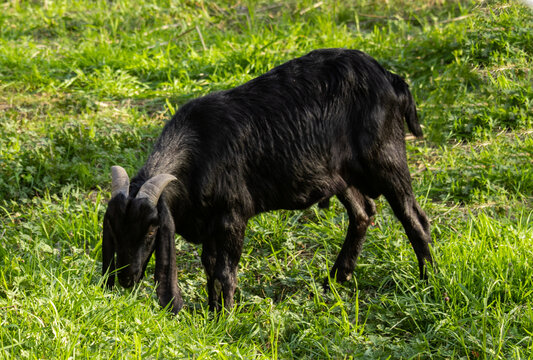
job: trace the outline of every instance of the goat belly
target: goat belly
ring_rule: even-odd
[[[307,176],[290,177],[286,173],[275,176],[267,176],[255,179],[248,187],[257,212],[261,212],[280,209],[297,210],[307,208],[314,204],[330,197],[345,189],[347,185],[340,176],[327,176],[317,177],[315,173]]]

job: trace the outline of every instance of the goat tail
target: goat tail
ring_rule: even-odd
[[[423,133],[418,117],[415,102],[411,92],[410,92],[408,84],[399,76],[391,73],[391,81],[398,98],[407,125],[410,132],[417,137],[422,137]]]

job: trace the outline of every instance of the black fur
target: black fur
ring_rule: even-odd
[[[384,195],[404,227],[418,259],[421,277],[425,277],[425,262],[431,262],[429,221],[414,198],[406,160],[404,121],[416,136],[422,135],[413,98],[406,83],[399,77],[385,70],[371,57],[357,50],[323,49],[290,61],[236,88],[211,94],[186,103],[165,126],[150,156],[131,183],[129,198],[119,195],[111,200],[105,217],[104,236],[111,238],[117,253],[118,275],[123,285],[128,286],[141,278],[150,255],[156,252],[156,277],[161,304],[176,312],[182,307],[182,299],[177,285],[174,240],[175,233],[182,235],[186,240],[203,246],[202,260],[207,276],[209,307],[219,309],[222,299],[227,308],[233,305],[237,267],[241,254],[247,219],[259,213],[276,209],[304,209],[316,203],[326,207],[330,197],[337,196],[348,210],[349,226],[343,247],[331,271],[331,277],[344,282],[353,271],[375,208],[372,198]],[[166,187],[155,209],[147,209],[136,203],[135,195],[148,179],[165,172],[178,178]],[[151,242],[146,234],[150,226],[157,226],[156,240]],[[104,272],[115,269],[108,258],[104,263]]]

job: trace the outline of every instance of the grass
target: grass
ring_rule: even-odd
[[[6,1],[0,5],[0,358],[187,358],[204,359],[249,358],[486,359],[530,359],[533,352],[533,169],[532,10],[517,1],[306,1],[81,1]],[[199,257],[201,249],[177,239],[179,280],[187,305],[176,318],[159,309],[152,278],[153,263],[149,264],[147,279],[133,289],[106,291],[101,288],[101,221],[110,193],[110,165],[121,164],[132,174],[140,167],[165,121],[187,100],[217,90],[234,87],[291,58],[321,47],[360,48],[409,81],[416,99],[426,135],[425,140],[408,140],[408,158],[417,197],[433,223],[434,253],[438,266],[427,283],[418,281],[415,257],[402,229],[385,201],[378,201],[378,212],[351,282],[336,285],[325,295],[320,286],[339,250],[348,225],[342,204],[335,200],[326,211],[314,207],[302,212],[279,211],[257,216],[249,222],[240,269],[236,309],[215,319],[206,309],[205,279]]]

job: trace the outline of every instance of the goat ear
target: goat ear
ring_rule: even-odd
[[[112,180],[112,197],[114,197],[120,193],[124,194],[125,197],[128,197],[129,189],[129,178],[125,169],[119,166],[111,166]]]
[[[112,230],[110,226],[109,221],[106,214],[104,217],[103,231],[102,248],[102,275],[107,277],[104,281],[104,286],[110,288],[114,286],[115,280],[115,249]]]
[[[174,180],[178,180],[173,175],[167,174],[160,174],[153,177],[144,183],[137,194],[136,199],[147,198],[152,206],[157,206],[158,201],[163,191],[168,184],[169,183]]]
[[[175,227],[173,219],[167,205],[161,206],[160,221],[160,227],[157,234],[155,253],[155,279],[158,284],[157,289],[157,293],[161,306],[166,307],[176,315],[183,306],[183,302],[180,290],[177,284],[176,253],[174,236],[175,234]]]

